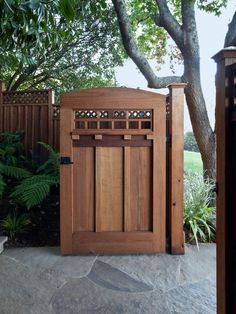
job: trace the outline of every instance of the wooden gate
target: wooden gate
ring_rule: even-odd
[[[111,253],[164,252],[166,248],[166,124],[166,96],[139,90],[123,88],[102,88],[77,91],[63,95],[61,101],[60,139],[61,161],[61,254],[94,253]],[[181,215],[182,203],[179,210]],[[183,248],[183,239],[181,244]]]

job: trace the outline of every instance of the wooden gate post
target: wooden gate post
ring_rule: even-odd
[[[169,203],[170,235],[170,250],[171,254],[184,254],[184,243],[183,220],[183,195],[184,187],[183,183],[184,163],[184,89],[186,85],[185,83],[174,83],[169,85],[170,115],[170,140],[171,140],[169,153],[169,196],[170,198]]]
[[[213,57],[217,64],[216,85],[216,124],[217,146],[217,184],[218,188],[217,199],[217,313],[222,314],[235,313],[236,307],[235,295],[236,289],[235,276],[236,278],[235,263],[236,254],[235,243],[236,232],[235,225],[235,204],[231,202],[234,176],[233,165],[235,162],[233,154],[233,146],[235,147],[235,142],[231,140],[232,124],[232,119],[231,115],[234,104],[234,100],[233,89],[235,89],[235,80],[233,77],[233,82],[229,82],[229,77],[227,67],[236,64],[236,47],[228,48],[222,50]]]

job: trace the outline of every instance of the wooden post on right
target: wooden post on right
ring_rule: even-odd
[[[217,153],[217,234],[217,314],[227,314],[236,313],[236,248],[235,244],[236,240],[236,170],[235,162],[236,152],[236,127],[235,123],[236,95],[236,47],[228,47],[217,53],[213,58],[217,64],[216,83],[216,131]]]
[[[184,254],[184,242],[183,219],[184,186],[184,147],[184,89],[186,85],[185,83],[173,83],[167,87],[169,87],[170,115],[170,138],[169,163],[169,198],[170,196],[169,204],[170,234],[170,254]]]

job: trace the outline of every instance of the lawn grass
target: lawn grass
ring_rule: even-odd
[[[190,170],[202,175],[203,173],[203,167],[202,160],[200,154],[200,153],[188,151],[184,151],[184,169],[185,171]]]

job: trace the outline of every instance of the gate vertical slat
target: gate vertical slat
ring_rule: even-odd
[[[124,150],[124,169],[126,169],[126,170],[124,174],[124,231],[127,232],[131,231],[130,225],[129,220],[130,222],[130,184],[131,178],[130,180],[131,168],[130,162],[131,164],[131,148],[129,147],[125,147]]]

